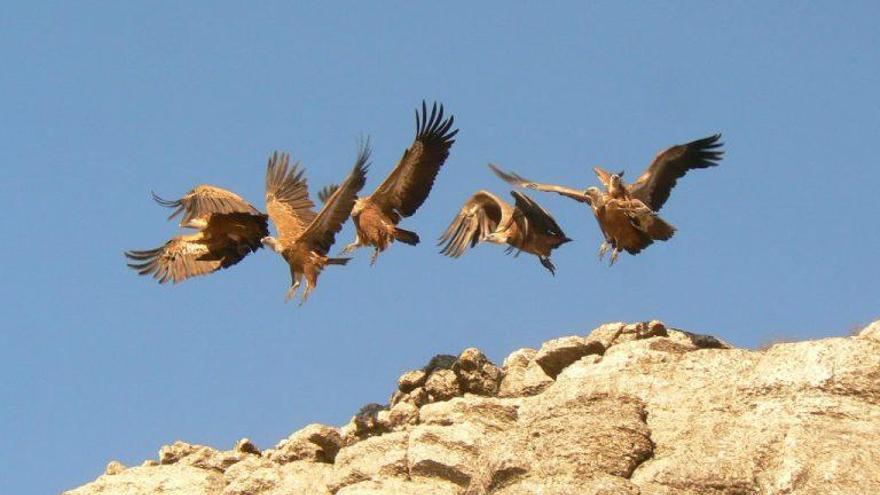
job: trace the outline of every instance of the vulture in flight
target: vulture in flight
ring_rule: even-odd
[[[305,302],[316,286],[318,276],[326,265],[345,265],[351,258],[329,258],[327,254],[335,241],[335,236],[349,217],[358,193],[365,184],[370,154],[369,143],[364,143],[361,147],[354,167],[342,184],[325,195],[322,209],[317,214],[313,209],[314,205],[309,198],[307,183],[297,163],[289,168],[289,155],[276,153],[269,162],[266,178],[266,202],[269,215],[277,227],[278,237],[264,236],[262,243],[283,257],[290,267],[291,286],[286,295],[286,301],[294,296],[304,276],[307,285],[302,294],[301,304]]]
[[[231,191],[210,185],[199,185],[175,201],[165,200],[153,193],[153,199],[162,206],[175,209],[168,220],[184,214],[178,226],[197,230],[192,234],[176,236],[159,248],[140,251],[129,251],[124,254],[131,262],[127,265],[142,275],[151,275],[161,283],[169,281],[177,283],[194,276],[208,274],[233,265],[261,247],[261,239],[269,234],[267,216],[257,210],[249,203]]]
[[[526,195],[517,191],[511,192],[516,204],[511,205],[488,191],[481,190],[470,197],[442,235],[438,244],[443,246],[440,253],[457,259],[469,248],[480,242],[489,242],[508,245],[507,254],[516,251],[516,255],[523,251],[537,256],[544,267],[555,276],[555,268],[550,259],[551,251],[570,240],[548,212]]]
[[[370,151],[366,143],[361,148],[354,168],[342,185],[330,193],[319,213],[314,211],[302,169],[296,164],[290,167],[288,154],[275,152],[269,159],[266,178],[266,204],[268,215],[261,213],[235,193],[215,186],[199,185],[177,201],[169,201],[152,195],[160,205],[175,209],[169,219],[184,213],[179,227],[196,229],[195,234],[176,236],[160,248],[143,251],[131,251],[124,253],[132,262],[128,265],[142,275],[151,275],[161,283],[169,281],[176,283],[195,276],[207,274],[233,265],[264,245],[281,255],[289,263],[292,281],[286,299],[291,299],[304,276],[307,286],[302,296],[303,303],[316,285],[318,276],[326,264],[344,265],[348,258],[328,258],[327,254],[344,222],[348,217],[358,192],[364,185]],[[278,232],[278,238],[269,236],[268,219],[272,220]]]
[[[626,251],[634,256],[657,240],[666,241],[674,235],[675,228],[656,214],[665,203],[678,180],[690,170],[717,166],[722,157],[720,133],[684,144],[673,146],[660,152],[644,172],[630,185],[622,180],[623,172],[612,174],[598,167],[593,169],[605,189],[592,187],[582,190],[530,181],[514,173],[504,171],[493,165],[489,165],[500,178],[513,185],[548,192],[554,192],[581,202],[587,203],[591,208],[604,236],[599,252],[600,260],[609,248],[613,250],[609,261],[613,265],[621,251]]]
[[[418,245],[419,237],[416,233],[397,226],[403,218],[412,216],[428,197],[437,175],[448,156],[458,129],[451,130],[454,120],[453,115],[444,120],[444,109],[435,102],[428,117],[427,106],[423,100],[421,114],[417,109],[415,117],[416,129],[415,139],[395,167],[371,195],[357,199],[351,212],[351,216],[356,230],[356,239],[342,250],[342,254],[349,253],[360,247],[371,246],[375,249],[370,264],[375,263],[378,255],[396,241],[411,245]],[[337,186],[330,186],[321,191],[320,198],[329,196]]]

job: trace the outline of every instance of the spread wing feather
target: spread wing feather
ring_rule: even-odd
[[[553,192],[570,198],[580,202],[591,203],[590,197],[583,192],[578,190],[562,186],[538,183],[527,179],[513,172],[505,172],[493,164],[489,164],[490,169],[500,178],[509,184],[518,187],[526,188],[546,192]]]
[[[487,191],[478,191],[467,200],[440,238],[437,245],[442,246],[441,254],[455,258],[459,257],[469,248],[474,246],[510,219],[512,214],[511,206],[493,194]]]
[[[300,164],[295,162],[291,168],[289,161],[289,154],[276,152],[268,160],[266,179],[266,191],[265,195],[268,214],[278,231],[279,240],[282,244],[292,242],[297,239],[317,215],[313,209],[315,205],[309,198],[307,182]]]
[[[549,236],[566,238],[565,234],[550,213],[533,200],[528,196],[517,191],[511,191],[511,195],[515,198],[515,207],[520,210],[528,223],[526,231],[536,231]]]
[[[268,233],[266,216],[261,214],[256,216],[245,213],[213,214],[207,228],[191,235],[177,236],[158,248],[140,251],[134,250],[124,253],[130,261],[127,265],[142,275],[151,275],[161,283],[169,281],[176,283],[192,277],[208,274],[236,264],[248,255],[261,247],[260,239]]]
[[[433,105],[430,117],[427,116],[427,106],[423,100],[421,114],[416,110],[416,135],[412,144],[405,152],[396,166],[369,198],[391,217],[395,213],[403,217],[410,217],[423,203],[429,194],[438,173],[448,156],[458,130],[451,130],[454,122],[454,116],[444,119],[444,106]]]
[[[724,152],[720,149],[723,143],[719,142],[722,134],[716,134],[711,136],[684,144],[673,146],[659,153],[647,169],[634,183],[629,186],[630,194],[645,203],[654,211],[659,211],[667,200],[678,179],[682,178],[689,170],[717,166]]]
[[[180,224],[185,225],[195,218],[205,219],[212,214],[219,213],[246,213],[254,215],[260,215],[259,211],[255,209],[252,205],[236,194],[228,190],[214,186],[203,184],[197,186],[188,192],[181,198],[175,201],[166,200],[158,196],[155,192],[150,191],[153,199],[162,206],[175,209],[168,218],[169,220],[183,213]]]
[[[345,180],[326,200],[321,210],[300,237],[300,241],[310,243],[311,249],[325,255],[329,251],[335,241],[335,236],[341,229],[351,212],[359,192],[365,184],[371,150],[368,141],[361,146],[354,167]]]

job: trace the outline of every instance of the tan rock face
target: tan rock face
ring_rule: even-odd
[[[855,336],[809,342],[778,344],[759,352],[735,349],[716,338],[669,328],[657,321],[630,324],[616,323],[601,326],[585,337],[574,336],[548,341],[539,351],[524,348],[509,355],[500,370],[476,349],[466,349],[460,356],[438,355],[421,370],[406,372],[399,380],[390,405],[368,404],[343,429],[311,424],[263,453],[245,438],[228,451],[180,442],[164,446],[156,460],[131,469],[113,461],[96,481],[68,493],[78,495],[146,493],[232,495],[276,495],[296,493],[354,495],[535,495],[599,495],[870,494],[880,483],[880,321],[868,326]]]

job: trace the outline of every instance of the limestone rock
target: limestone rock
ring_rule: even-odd
[[[241,438],[235,445],[233,449],[234,451],[247,454],[261,455],[260,450],[252,443],[250,439],[246,438]]]
[[[287,495],[294,494],[327,495],[331,494],[327,486],[332,477],[333,468],[330,464],[299,461],[280,464],[253,456],[230,468],[226,473],[228,484],[222,492],[216,492],[220,495]]]
[[[147,494],[160,493],[164,495],[219,495],[226,484],[222,474],[212,470],[208,470],[186,465],[161,465],[154,467],[135,467],[111,476],[103,475],[93,482],[71,491],[65,492],[65,495],[112,495]]]
[[[503,366],[504,371],[502,380],[499,386],[498,397],[519,397],[535,395],[541,392],[554,382],[534,360],[537,353],[535,349],[524,348],[514,352],[505,359]]]
[[[452,366],[453,371],[458,379],[462,392],[485,396],[493,396],[497,394],[499,383],[501,379],[501,372],[482,352],[475,348],[468,348],[462,352]]]
[[[428,375],[424,370],[413,370],[405,373],[398,379],[398,389],[400,392],[407,393],[418,387],[424,385]]]
[[[426,382],[425,386],[425,390],[428,396],[428,401],[432,402],[448,400],[462,394],[461,387],[455,372],[450,369],[442,369],[431,373]]]
[[[448,426],[420,425],[413,429],[410,435],[408,449],[408,462],[411,476],[415,478],[437,478],[464,486],[468,485],[476,467],[476,462],[479,455],[480,445],[483,435],[481,430],[473,426],[465,424]]]
[[[872,339],[876,341],[880,341],[880,319],[868,325],[862,329],[858,332],[857,336],[861,338]]]
[[[311,424],[282,441],[268,455],[269,459],[280,464],[301,460],[308,460],[316,462],[333,463],[336,455],[342,443],[341,435],[336,428],[319,424]]]
[[[778,344],[759,352],[735,349],[718,339],[669,328],[657,322],[604,324],[585,337],[566,337],[545,343],[541,350],[521,349],[506,358],[496,396],[491,385],[498,382],[492,365],[477,349],[468,349],[458,358],[441,354],[420,372],[409,372],[401,377],[390,408],[375,403],[364,408],[342,430],[312,424],[262,454],[250,441],[240,441],[229,452],[180,442],[162,447],[159,459],[130,469],[112,461],[98,480],[67,493],[73,495],[115,495],[149,493],[200,495],[331,495],[535,495],[723,495],[746,494],[791,495],[873,493],[880,481],[880,321],[850,337]]]
[[[336,495],[459,495],[462,489],[454,484],[437,480],[417,480],[409,481],[392,478],[381,478],[377,480],[369,480],[342,488]]]
[[[424,406],[419,412],[421,424],[446,426],[460,424],[472,424],[477,425],[488,431],[504,431],[514,429],[518,418],[518,412],[521,402],[514,399],[502,400],[473,396],[454,398],[450,401],[434,403]]]
[[[544,343],[534,358],[535,361],[549,377],[554,378],[564,369],[571,364],[583,357],[589,354],[603,354],[605,347],[600,342],[593,340],[588,340],[578,336],[569,336],[552,340]]]
[[[126,469],[125,465],[118,461],[114,460],[109,462],[105,469],[105,475],[111,476],[118,474],[122,472]]]
[[[333,492],[343,487],[378,477],[399,477],[404,479],[408,477],[407,449],[408,449],[409,432],[396,432],[366,439],[356,444],[342,449],[337,458],[336,463],[335,478],[331,486]]]

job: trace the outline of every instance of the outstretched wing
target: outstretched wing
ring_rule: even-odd
[[[518,191],[511,191],[511,195],[514,197],[516,206],[523,214],[527,222],[526,230],[540,232],[545,235],[562,238],[566,238],[565,234],[550,213],[533,200],[528,196]]]
[[[326,202],[334,192],[338,189],[339,185],[335,184],[330,184],[321,189],[317,194],[318,199],[322,204]]]
[[[645,203],[654,211],[659,211],[667,200],[678,179],[682,177],[690,170],[717,166],[724,152],[719,149],[724,143],[719,142],[720,133],[685,144],[673,146],[659,153],[647,169],[629,188],[630,194]]]
[[[430,117],[427,116],[427,107],[423,100],[421,116],[416,110],[416,136],[414,141],[405,152],[396,166],[370,197],[371,201],[378,206],[388,215],[393,217],[395,213],[403,217],[410,217],[423,203],[429,194],[438,173],[448,156],[458,129],[451,130],[454,120],[453,115],[444,120],[444,106],[434,103]]]
[[[175,237],[161,247],[150,250],[125,252],[125,256],[132,262],[127,265],[142,275],[151,275],[161,283],[169,281],[176,283],[192,277],[207,274],[236,264],[249,254],[261,247],[260,239],[268,234],[266,215],[252,215],[245,213],[213,214],[206,228],[194,234]]]
[[[158,196],[155,192],[151,192],[153,199],[162,206],[175,209],[168,218],[169,220],[183,213],[183,217],[180,222],[180,226],[187,226],[193,219],[202,219],[206,221],[211,214],[220,213],[247,213],[253,215],[262,215],[252,205],[236,194],[223,188],[203,184],[197,186],[188,192],[181,198],[175,201],[166,200]]]
[[[510,220],[512,213],[512,207],[490,192],[481,189],[467,200],[438,241],[438,246],[442,246],[441,254],[455,258],[459,257],[469,248],[474,246],[502,225]]]
[[[580,202],[591,203],[590,197],[583,192],[578,190],[556,185],[537,183],[529,180],[513,172],[505,172],[493,164],[489,164],[490,169],[500,178],[511,185],[545,192],[553,192],[570,198]]]
[[[280,243],[292,242],[299,237],[309,224],[314,220],[317,215],[313,209],[314,204],[309,198],[307,182],[304,176],[304,171],[298,162],[290,167],[288,153],[275,152],[268,161],[266,177],[266,191],[265,195],[268,214],[278,231],[278,235]]]
[[[350,214],[359,192],[365,184],[371,151],[368,142],[361,145],[355,165],[345,180],[326,200],[321,210],[300,237],[300,242],[307,242],[313,250],[326,255],[335,241],[335,234],[339,232]]]

